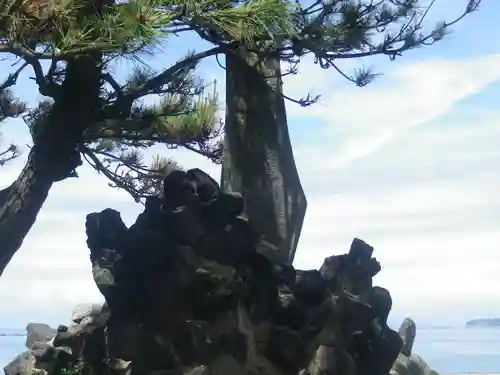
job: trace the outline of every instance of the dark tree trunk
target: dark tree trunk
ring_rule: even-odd
[[[284,98],[281,94],[282,90],[279,58],[268,57],[261,61],[254,55],[240,50],[226,55],[226,99],[225,150],[222,175],[222,187],[227,190],[241,192],[247,201],[246,211],[249,218],[263,239],[261,249],[279,261],[289,263],[293,261],[307,206],[306,198],[302,188],[296,167],[288,131]]]
[[[15,182],[9,188],[0,191],[0,277],[3,273],[3,271],[12,258],[15,253],[21,246],[25,237],[28,233],[34,223],[39,212],[47,197],[53,182],[49,175],[37,173],[35,166],[35,151],[31,150],[26,164]]]
[[[0,276],[17,251],[21,246],[25,237],[35,222],[38,214],[46,199],[53,183],[68,178],[81,163],[78,145],[84,130],[94,120],[96,111],[99,107],[99,97],[101,82],[101,70],[98,65],[99,56],[89,56],[76,59],[68,63],[65,80],[46,119],[34,129],[34,145],[30,152],[25,166],[18,177],[10,187],[0,191]]]

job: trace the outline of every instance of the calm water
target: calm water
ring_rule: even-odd
[[[450,329],[422,329],[418,331],[414,352],[420,355],[437,371],[443,373],[466,373],[470,372],[483,373],[500,373],[500,329]],[[13,358],[24,349],[25,337],[0,336],[0,371]]]

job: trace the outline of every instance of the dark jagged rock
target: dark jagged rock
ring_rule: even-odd
[[[66,332],[68,331],[68,326],[64,325],[59,325],[57,328],[57,333]]]
[[[390,294],[387,289],[380,287],[376,286],[372,288],[372,290],[369,299],[369,303],[371,306],[373,317],[378,320],[379,324],[386,326],[388,317],[392,306],[392,299]]]
[[[326,258],[320,270],[321,273],[328,283],[331,291],[335,292],[339,290],[346,290],[355,294],[361,294],[370,290],[372,285],[372,279],[381,269],[380,265],[376,259],[372,257],[373,247],[367,244],[362,240],[355,238],[352,243],[349,253],[344,255],[334,256]]]
[[[86,229],[94,279],[106,302],[104,306],[79,306],[69,327],[60,326],[52,346],[39,349],[33,356],[36,366],[51,375],[57,375],[64,366],[84,366],[79,370],[82,374],[147,375],[165,374],[180,375],[206,375],[216,373],[223,375],[387,375],[402,346],[402,339],[386,325],[392,302],[388,290],[372,285],[372,279],[380,270],[380,264],[372,257],[373,247],[355,238],[348,253],[327,257],[320,270],[295,270],[292,265],[279,263],[258,246],[259,239],[248,222],[241,216],[245,203],[239,194],[222,192],[215,181],[199,169],[178,171],[166,176],[162,198],[147,198],[144,211],[130,228],[126,227],[117,211],[110,209],[87,215]],[[7,375],[18,375],[14,369]]]
[[[111,250],[118,251],[122,248],[118,244],[128,230],[125,224],[124,224],[118,211],[108,208],[99,213],[94,213],[87,215],[86,223],[87,245],[90,251],[90,256],[92,262],[101,255],[104,250]]]
[[[65,331],[67,332],[58,332],[53,342],[54,347],[65,346],[70,346],[73,342],[74,336],[72,333]]]
[[[327,283],[319,271],[315,270],[303,271],[298,270],[294,289],[294,295],[297,299],[310,306],[316,306],[322,303],[327,296]]]

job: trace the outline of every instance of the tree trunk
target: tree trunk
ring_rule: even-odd
[[[0,277],[3,273],[3,271],[16,252],[21,246],[25,237],[33,225],[39,212],[47,197],[53,182],[49,175],[37,173],[34,164],[35,152],[31,150],[27,162],[16,181],[9,187],[0,192],[0,201],[2,206],[0,208]]]
[[[275,260],[286,263],[292,263],[293,261],[307,206],[307,202],[300,181],[294,160],[291,142],[289,137],[284,99],[282,95],[282,83],[280,75],[280,62],[278,57],[268,57],[260,60],[253,54],[240,50],[226,55],[226,103],[225,146],[222,173],[222,186],[224,190],[241,192],[247,202],[246,212],[255,229],[261,236],[261,250],[272,256]]]
[[[99,95],[101,83],[101,69],[98,64],[100,56],[90,56],[77,58],[69,62],[66,69],[66,77],[63,83],[47,118],[38,124],[34,131],[34,145],[30,152],[25,166],[16,180],[9,188],[0,191],[0,276],[17,251],[21,246],[25,237],[35,222],[38,214],[46,199],[53,183],[68,178],[81,163],[78,145],[84,130],[95,118],[95,114],[99,107]]]

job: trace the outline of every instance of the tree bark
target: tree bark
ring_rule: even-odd
[[[246,201],[246,213],[255,230],[261,235],[261,250],[281,262],[292,264],[300,235],[307,206],[306,198],[302,188],[295,163],[287,123],[285,104],[282,94],[282,83],[280,75],[280,61],[278,56],[262,58],[243,50],[226,54],[226,113],[224,158],[222,170],[222,189],[241,192]]]
[[[34,143],[25,166],[16,180],[7,188],[0,192],[0,276],[22,244],[26,236],[35,222],[38,214],[43,205],[54,182],[59,181],[71,176],[74,171],[81,163],[78,146],[85,128],[92,123],[99,107],[99,97],[101,82],[101,69],[99,65],[99,56],[78,57],[68,63],[66,70],[66,76],[48,116],[35,130]]]
[[[15,182],[9,187],[0,192],[0,201],[2,206],[0,208],[0,276],[16,252],[21,246],[25,237],[35,222],[38,214],[47,197],[53,182],[49,175],[37,173],[34,160],[35,156],[33,150],[31,150],[26,164]]]

